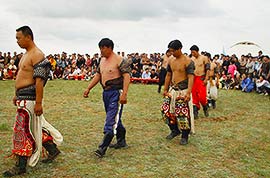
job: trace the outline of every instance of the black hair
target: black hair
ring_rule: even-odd
[[[206,51],[204,55],[210,59],[211,61],[211,54],[207,52]]]
[[[175,50],[181,49],[183,47],[181,42],[178,40],[174,40],[172,41],[168,44],[168,48],[171,48]]]
[[[33,32],[32,31],[30,27],[28,26],[23,26],[21,27],[17,29],[16,28],[16,32],[22,31],[20,32],[22,32],[24,36],[29,35],[30,35],[31,39],[34,40]]]
[[[114,45],[113,41],[108,38],[105,38],[101,39],[101,40],[98,44],[98,45],[100,48],[105,46],[106,47],[111,48],[113,51]]]
[[[198,52],[199,51],[199,47],[196,45],[192,45],[194,46],[191,46],[190,50],[193,50]]]

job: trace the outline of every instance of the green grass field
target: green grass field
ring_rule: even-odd
[[[216,110],[210,110],[210,117],[205,119],[200,111],[200,119],[195,121],[196,134],[190,137],[188,145],[184,146],[179,145],[180,136],[168,142],[165,138],[170,131],[161,119],[160,108],[162,97],[157,91],[157,85],[150,85],[130,84],[128,103],[124,108],[123,121],[127,131],[127,138],[128,148],[120,150],[108,149],[106,156],[102,159],[97,159],[93,154],[101,140],[103,136],[103,127],[105,114],[101,97],[102,91],[100,85],[93,89],[87,99],[83,98],[82,94],[88,83],[84,81],[71,81],[55,80],[47,82],[44,95],[44,117],[64,135],[64,141],[60,148],[62,152],[55,162],[47,165],[40,162],[33,168],[28,168],[27,172],[23,177],[98,177],[102,178],[119,177],[123,178],[142,177],[164,178],[175,177],[270,177],[270,102],[269,97],[259,95],[255,93],[246,94],[239,91],[232,91],[220,90]],[[12,130],[16,108],[12,103],[12,99],[14,92],[14,81],[0,81],[0,154],[0,173],[13,166],[14,160],[6,157],[10,155],[12,146]]]

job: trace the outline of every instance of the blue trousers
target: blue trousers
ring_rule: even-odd
[[[104,127],[104,134],[108,133],[115,134],[117,130],[125,130],[125,129],[122,123],[121,116],[122,116],[123,104],[120,104],[119,101],[120,94],[120,90],[112,89],[110,90],[104,90],[103,93],[103,100],[106,113],[106,119]]]

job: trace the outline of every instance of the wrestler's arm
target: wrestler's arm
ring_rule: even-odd
[[[205,77],[204,84],[207,85],[207,81],[209,80],[210,66],[210,62],[208,58],[206,57],[204,58],[205,64],[205,66],[208,66],[206,67],[205,68],[205,75],[206,73]]]
[[[83,97],[87,98],[90,91],[96,84],[100,81],[101,77],[100,73],[96,73],[94,77],[91,81],[87,88],[84,92],[84,93]]]
[[[34,110],[35,114],[39,116],[42,114],[43,114],[42,102],[43,96],[43,92],[44,82],[42,78],[38,77],[35,78],[36,92],[36,102]],[[33,66],[44,59],[44,54],[40,53],[36,53],[32,55],[34,56],[33,57],[32,60]]]
[[[190,99],[190,97],[193,85],[194,81],[194,75],[193,74],[189,74],[187,75],[188,79],[188,87],[185,99],[185,100],[187,103]]]
[[[172,73],[168,71],[167,72],[165,79],[164,88],[163,96],[167,96],[168,95],[168,91],[172,76]]]
[[[122,75],[124,79],[123,82],[123,91],[120,97],[120,103],[122,104],[126,104],[127,102],[127,97],[128,89],[130,81],[130,74],[128,73],[123,73]]]
[[[188,60],[188,64],[186,70],[186,72],[188,80],[188,86],[186,94],[184,99],[187,103],[190,99],[190,97],[194,81],[194,75],[195,65],[193,61],[192,60]]]

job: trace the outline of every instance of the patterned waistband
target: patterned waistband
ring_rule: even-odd
[[[17,100],[35,100],[36,98],[36,89],[35,85],[30,85],[30,86],[23,88],[17,90],[16,93]]]
[[[178,83],[171,86],[174,90],[178,91],[179,90],[183,90],[188,88],[188,79],[184,80]]]

